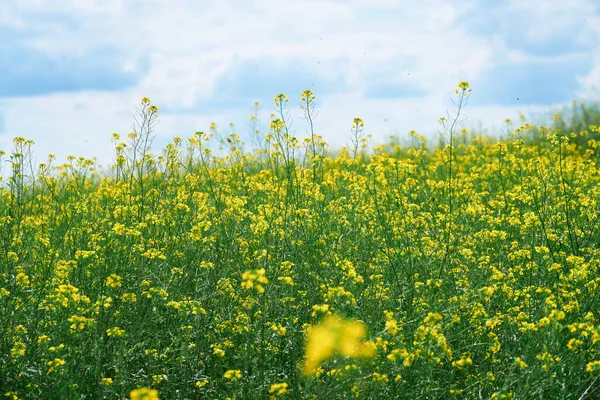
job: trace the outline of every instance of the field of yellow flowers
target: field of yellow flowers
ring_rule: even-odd
[[[413,134],[409,146],[386,145],[364,150],[361,119],[354,119],[352,147],[330,156],[322,139],[314,133],[303,143],[286,130],[287,97],[279,94],[269,132],[255,151],[246,153],[236,133],[224,138],[222,152],[207,147],[213,132],[197,132],[188,140],[176,138],[158,155],[151,155],[152,130],[159,110],[145,97],[140,104],[137,129],[123,140],[115,133],[116,162],[109,170],[98,171],[92,160],[71,157],[61,166],[51,156],[45,164],[32,165],[32,141],[16,137],[13,150],[2,157],[5,177],[0,196],[0,395],[8,399],[384,399],[580,399],[600,397],[600,179],[598,126],[574,133],[522,124],[498,140],[447,130],[446,145],[433,150],[421,136]],[[301,98],[305,114],[314,112],[314,94],[305,90]],[[459,100],[469,94],[464,82],[457,91]]]

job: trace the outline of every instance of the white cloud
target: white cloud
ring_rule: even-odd
[[[362,116],[372,133],[382,141],[389,132],[416,129],[420,131],[435,130],[438,117],[443,115],[458,80],[473,80],[503,57],[526,59],[531,55],[508,48],[500,36],[476,36],[465,28],[462,18],[467,9],[486,12],[483,2],[432,0],[417,2],[394,0],[306,0],[301,2],[289,0],[260,0],[249,2],[230,0],[191,2],[168,0],[98,0],[80,1],[10,0],[0,10],[0,26],[16,26],[38,32],[27,44],[50,55],[79,54],[101,46],[114,46],[127,56],[114,62],[129,71],[139,70],[147,57],[149,70],[136,87],[112,93],[83,92],[7,100],[10,107],[5,116],[6,134],[30,136],[38,141],[41,153],[96,155],[103,162],[110,160],[109,134],[114,131],[125,133],[129,128],[133,106],[145,94],[159,106],[173,109],[194,107],[198,100],[215,94],[216,84],[235,63],[250,59],[283,60],[313,66],[313,72],[327,78],[341,77],[346,84],[338,92],[316,93],[322,101],[319,123],[326,138],[336,145],[344,145],[352,117]],[[532,23],[524,39],[536,42],[556,33],[567,34],[577,27],[579,15],[588,14],[591,22],[596,11],[593,0],[553,1],[514,1],[508,5],[532,18],[545,18],[543,23]],[[428,93],[420,97],[379,100],[362,98],[370,76],[383,72],[393,80],[395,70],[399,74],[410,74],[410,81]],[[198,115],[184,114],[163,115],[159,132],[180,132],[184,136],[203,128],[197,125],[219,119],[227,119],[225,112],[239,113],[228,118],[233,121],[244,120],[247,109],[230,109],[209,116],[198,109]],[[466,113],[499,122],[515,114],[518,107],[467,108]],[[36,27],[27,24],[29,12],[53,14],[54,18]],[[580,82],[583,86],[599,83],[600,58],[594,70]],[[77,23],[61,24],[57,14],[69,16]]]

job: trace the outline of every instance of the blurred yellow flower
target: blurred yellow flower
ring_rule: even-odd
[[[145,387],[141,388],[139,388],[131,391],[130,394],[130,400],[159,400],[158,393],[158,391],[156,390]]]
[[[366,329],[363,323],[356,321],[346,321],[334,315],[328,315],[318,326],[308,328],[304,367],[303,370],[304,374],[309,375],[314,374],[318,366],[323,362],[337,353],[347,357],[369,357],[374,354],[375,348],[370,342],[361,342],[366,334]]]

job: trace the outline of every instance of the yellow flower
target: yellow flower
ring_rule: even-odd
[[[63,359],[57,358],[53,359],[55,360],[49,361],[47,362],[48,370],[49,373],[53,372],[58,368],[66,364],[66,363]]]
[[[324,304],[320,305],[314,305],[312,306],[312,310],[313,310],[311,315],[314,317],[319,313],[322,313],[331,314],[330,310],[329,312],[329,305],[327,304]]]
[[[288,384],[284,382],[283,383],[273,384],[270,388],[269,393],[275,396],[280,396],[286,393],[287,393]]]
[[[385,384],[389,382],[389,378],[388,378],[387,374],[381,374],[377,372],[374,372],[372,377],[372,381],[375,382],[381,382]]]
[[[259,293],[263,293],[265,290],[263,285],[260,284],[265,284],[269,282],[267,277],[265,275],[265,268],[260,269],[252,270],[245,271],[242,275],[243,282],[241,284],[242,288],[249,289],[253,288]]]
[[[527,368],[528,366],[520,357],[516,357],[518,358],[515,358],[515,364],[521,369]]]
[[[271,329],[276,332],[280,336],[285,336],[287,332],[287,329],[280,324],[273,324],[272,326],[271,324]]]
[[[51,352],[57,352],[65,348],[64,344],[61,344],[57,346],[52,346],[48,348],[48,351]]]
[[[107,336],[119,337],[124,335],[125,334],[125,330],[118,327],[114,327],[106,330]]]
[[[472,365],[472,360],[470,356],[466,355],[460,359],[456,361],[452,362],[452,365],[457,368],[462,370],[463,369],[467,367]]]
[[[513,395],[512,391],[508,392],[497,392],[493,393],[491,399],[494,400],[511,400],[513,399]]]
[[[3,299],[1,298],[6,297],[10,295],[10,293],[7,289],[3,288],[0,288],[0,299]]]
[[[201,388],[208,384],[208,379],[202,379],[204,380],[197,381],[195,384],[196,387]]]
[[[8,259],[14,262],[18,262],[19,258],[17,254],[15,252],[9,251],[7,254],[7,259]]]
[[[287,276],[282,276],[284,277],[279,277],[278,280],[290,286],[294,286],[295,284],[292,277]]]
[[[384,311],[386,318],[385,330],[392,336],[394,336],[398,333],[399,329],[397,325],[397,321],[394,318],[394,313],[389,311]]]
[[[336,353],[349,357],[369,357],[373,355],[375,348],[368,342],[360,342],[366,334],[365,326],[361,322],[351,321],[346,321],[334,315],[330,315],[319,325],[308,329],[307,336],[307,340],[305,356],[305,362],[303,370],[304,374],[309,375],[314,374],[318,366],[324,361],[331,357]]]
[[[130,394],[130,400],[159,400],[158,393],[158,391],[156,390],[145,387],[141,388],[139,388],[131,391]]]
[[[120,276],[115,274],[112,274],[106,278],[106,285],[114,288],[121,287],[121,278]]]
[[[21,272],[16,275],[15,279],[18,285],[24,288],[28,287],[30,285],[30,281],[28,275],[22,272]]]
[[[224,350],[218,347],[215,347],[213,351],[213,354],[218,356],[220,357],[224,357],[225,355],[225,354]]]
[[[16,334],[26,334],[28,332],[26,328],[22,325],[17,325],[14,330]]]
[[[109,386],[113,384],[113,379],[111,378],[102,378],[100,382],[98,382],[102,385]]]
[[[45,343],[51,341],[51,338],[46,335],[40,335],[37,340],[37,343],[40,344]]]
[[[18,341],[14,343],[13,347],[10,351],[11,356],[12,358],[16,358],[22,356],[24,356],[26,351],[26,344],[20,341]]]
[[[583,344],[584,343],[580,340],[573,338],[568,342],[567,347],[569,350],[576,351],[581,344]]]
[[[134,303],[137,301],[137,297],[136,294],[132,293],[124,293],[121,297],[121,301],[125,303],[125,302],[129,302]]]
[[[600,372],[600,361],[595,361],[588,363],[586,366],[586,372],[592,373],[599,372]]]
[[[225,378],[233,382],[234,382],[241,378],[241,371],[239,370],[229,370],[224,373],[224,378]]]

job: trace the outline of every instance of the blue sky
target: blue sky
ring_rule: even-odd
[[[595,90],[600,83],[600,3],[596,0],[425,0],[418,2],[399,0],[259,0],[251,2],[236,0],[52,0],[3,0],[0,13],[0,149],[9,150],[12,137],[21,135],[36,141],[36,153],[43,159],[47,153],[95,157],[103,164],[112,160],[110,133],[131,131],[133,107],[144,96],[149,96],[161,111],[156,150],[174,135],[187,137],[197,130],[206,130],[213,120],[225,131],[232,121],[243,138],[247,132],[246,123],[254,101],[261,101],[261,117],[266,127],[275,93],[284,92],[291,98],[290,113],[299,137],[307,131],[298,108],[302,89],[315,90],[319,112],[315,127],[334,148],[345,145],[353,117],[362,117],[375,144],[394,133],[404,136],[411,128],[434,137],[438,118],[448,110],[457,81],[470,80],[474,92],[465,112],[469,125],[500,126],[505,117],[515,118],[520,112],[533,114],[556,109],[576,98],[598,98]]]

